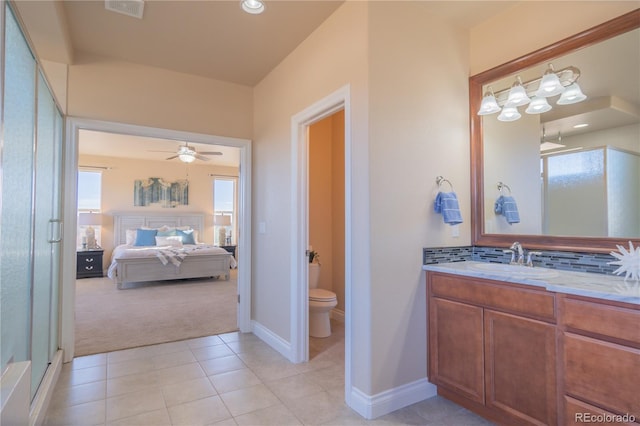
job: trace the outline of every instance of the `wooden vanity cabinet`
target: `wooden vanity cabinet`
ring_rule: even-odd
[[[557,425],[557,407],[555,298],[552,293],[520,285],[429,271],[427,275],[428,301],[428,335],[429,351],[428,370],[429,380],[437,386],[439,394],[500,424],[511,425]]]
[[[636,305],[604,301],[577,296],[558,295],[559,305],[559,327],[562,331],[561,348],[561,364],[563,371],[562,379],[560,383],[564,407],[562,411],[564,424],[580,423],[576,419],[584,413],[594,412],[598,414],[627,415],[636,422],[640,422],[640,308]]]

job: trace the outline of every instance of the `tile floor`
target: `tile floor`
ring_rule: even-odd
[[[339,323],[333,323],[333,336],[326,339],[310,339],[310,363],[293,364],[252,334],[231,333],[81,357],[63,366],[44,425],[147,425],[151,426],[172,425],[366,425],[490,425],[493,424],[440,397],[432,398],[368,422],[344,404],[344,327]]]

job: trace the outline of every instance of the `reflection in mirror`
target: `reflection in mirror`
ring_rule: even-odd
[[[513,68],[494,79],[483,78],[472,97],[476,100],[472,128],[472,161],[481,161],[481,168],[475,162],[478,190],[476,194],[478,203],[473,226],[484,228],[474,236],[495,235],[586,237],[595,240],[602,237],[629,239],[640,239],[640,77],[640,30],[635,23],[632,30],[576,50],[565,49],[562,55],[544,57],[539,61],[530,61],[524,69]],[[558,76],[562,86],[559,91],[543,99],[539,88],[550,74]],[[519,221],[511,220],[502,207],[508,195]],[[516,104],[514,98],[514,88],[524,88],[529,100]],[[504,117],[508,107],[516,107],[518,118]],[[487,106],[487,96],[494,95],[499,108]],[[531,243],[548,244],[532,237]]]

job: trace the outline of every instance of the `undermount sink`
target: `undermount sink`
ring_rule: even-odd
[[[507,276],[521,278],[550,278],[558,276],[558,272],[550,269],[530,267],[519,265],[492,263],[475,263],[470,265],[470,269],[476,270],[480,272],[484,272],[503,276]]]

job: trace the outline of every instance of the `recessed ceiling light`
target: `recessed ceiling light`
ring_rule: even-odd
[[[587,127],[590,125],[587,123],[583,123],[581,124],[577,124],[572,127],[576,129],[581,128]]]
[[[241,0],[241,6],[244,11],[250,14],[260,14],[264,12],[265,8],[264,3],[260,0]]]

